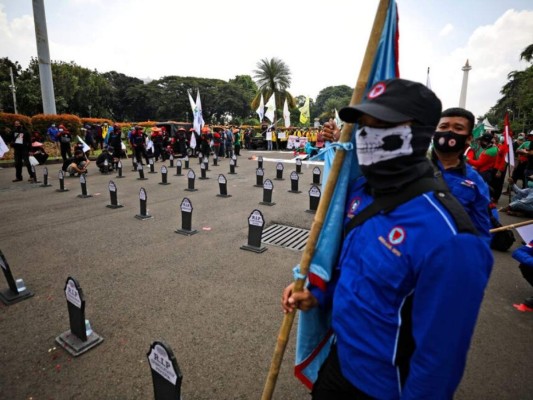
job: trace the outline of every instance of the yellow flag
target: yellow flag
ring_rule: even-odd
[[[309,97],[306,97],[306,100],[304,104],[299,110],[301,112],[300,117],[300,122],[303,124],[307,124],[310,120],[310,110]]]

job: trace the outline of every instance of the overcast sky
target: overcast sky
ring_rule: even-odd
[[[143,79],[156,79],[167,75],[190,76],[228,80],[238,75],[252,75],[259,59],[277,57],[288,65],[292,74],[291,94],[315,97],[322,88],[341,84],[354,87],[377,6],[379,0],[223,0],[171,1],[167,0],[45,0],[45,6],[51,58],[56,61],[73,61],[81,66],[104,72],[113,70]],[[458,0],[438,1],[398,0],[400,36],[400,77],[425,83],[427,67],[431,68],[430,79],[432,88],[442,101],[445,108],[458,105],[463,73],[460,69],[468,58],[471,67],[466,107],[478,115],[486,113],[500,96],[499,92],[510,70],[523,70],[527,65],[519,60],[520,51],[533,42],[533,0]],[[36,44],[31,0],[0,0],[0,57],[8,57],[26,68],[31,57],[36,57]]]

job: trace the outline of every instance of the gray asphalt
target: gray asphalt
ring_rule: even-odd
[[[14,168],[0,169],[0,247],[10,264],[16,278],[22,278],[36,296],[12,306],[0,306],[0,336],[2,340],[0,355],[0,399],[146,399],[154,396],[146,354],[153,340],[164,340],[173,350],[183,374],[183,399],[260,399],[282,318],[279,302],[282,288],[292,280],[292,267],[300,261],[300,252],[269,245],[266,252],[258,254],[241,250],[240,246],[247,243],[247,218],[254,209],[262,210],[267,226],[278,223],[304,228],[310,228],[313,216],[306,212],[313,167],[303,166],[299,184],[300,194],[289,193],[291,164],[285,164],[284,181],[274,181],[273,207],[261,205],[262,189],[254,187],[257,161],[247,159],[252,155],[289,159],[290,153],[246,152],[238,160],[237,175],[230,175],[228,159],[221,159],[218,167],[209,166],[208,180],[195,179],[196,192],[186,192],[187,178],[175,176],[175,168],[169,171],[169,186],[160,185],[160,174],[146,174],[147,181],[137,181],[138,174],[131,171],[131,160],[124,161],[124,179],[116,179],[115,174],[103,175],[90,165],[87,185],[91,198],[77,198],[81,191],[78,178],[66,178],[67,192],[57,193],[59,164],[48,165],[52,187],[44,188],[26,182],[12,183]],[[533,381],[527,373],[532,354],[533,313],[519,313],[512,305],[532,295],[533,290],[523,279],[510,253],[494,253],[496,261],[477,325],[464,378],[455,399],[533,399]],[[95,331],[105,339],[102,344],[77,358],[71,358],[53,339],[68,329],[68,315],[63,288],[68,275],[79,281],[86,298],[86,315]],[[293,377],[294,327],[274,395],[274,399],[306,399],[308,391]],[[174,231],[182,226],[179,205],[186,196],[193,204],[192,227],[199,232],[192,236],[177,235]],[[138,221],[140,187],[146,188],[150,219]],[[108,181],[113,180],[118,188],[118,201],[125,207],[113,210],[106,207],[109,202]],[[221,173],[227,177],[229,198],[216,197],[219,192],[217,177]],[[265,178],[276,178],[275,163],[264,161]],[[191,159],[191,166],[199,178],[200,169],[196,159]],[[518,218],[502,216],[503,223],[518,222]],[[42,180],[42,167],[37,168],[38,177]],[[0,289],[7,286],[0,277]]]

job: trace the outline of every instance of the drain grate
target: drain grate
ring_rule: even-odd
[[[309,234],[309,230],[279,224],[275,224],[265,229],[262,234],[262,242],[294,250],[302,251],[306,244]]]

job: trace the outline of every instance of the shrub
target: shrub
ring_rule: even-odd
[[[31,121],[35,130],[39,131],[40,133],[45,134],[50,126],[54,123],[58,126],[60,125],[64,125],[66,129],[70,131],[71,134],[75,135],[79,135],[81,131],[82,124],[81,120],[78,116],[69,114],[60,114],[56,115],[52,114],[37,114],[31,118]]]
[[[101,125],[105,123],[109,124],[107,125],[112,125],[113,123],[113,121],[109,119],[101,118],[81,118],[81,122],[85,125],[85,124],[89,124],[93,125],[94,124]]]

